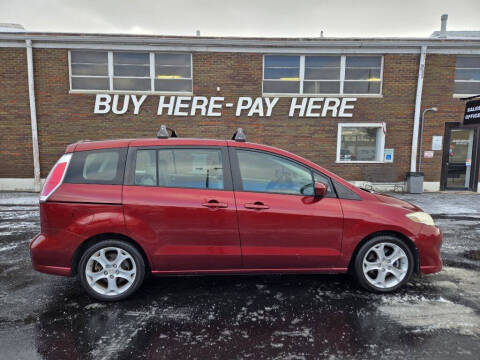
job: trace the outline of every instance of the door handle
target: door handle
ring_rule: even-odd
[[[228,204],[226,203],[219,202],[216,200],[210,200],[207,202],[202,204],[202,206],[210,208],[227,208],[228,206]]]
[[[269,209],[269,206],[264,204],[261,202],[257,202],[253,203],[246,203],[245,202],[244,207],[248,209],[260,210]]]

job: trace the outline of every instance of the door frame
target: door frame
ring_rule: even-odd
[[[479,175],[480,145],[479,147],[479,126],[466,126],[459,122],[446,122],[445,125],[443,145],[441,172],[440,187],[440,191],[451,190],[457,190],[472,191],[476,192],[478,187]],[[466,189],[461,188],[453,189],[447,189],[447,164],[449,157],[449,151],[451,135],[451,131],[456,129],[461,130],[474,130],[470,176],[470,186]]]

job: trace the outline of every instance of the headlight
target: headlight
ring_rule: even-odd
[[[434,220],[433,219],[428,213],[422,212],[413,212],[415,213],[410,213],[406,215],[409,219],[415,222],[424,224],[426,225],[435,226]]]

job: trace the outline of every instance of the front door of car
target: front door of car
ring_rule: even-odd
[[[340,254],[343,229],[343,216],[340,203],[333,190],[329,179],[322,175],[313,173],[306,167],[292,160],[270,153],[236,148],[229,148],[234,180],[241,243],[244,267],[251,269],[283,269],[330,268],[334,267]],[[328,186],[326,197],[314,198],[313,193],[313,181],[322,182]]]
[[[128,161],[130,167],[123,192],[123,200],[126,224],[132,238],[140,240],[150,255],[154,272],[218,270],[233,268],[241,268],[241,255],[236,212],[227,151],[219,147],[205,148],[131,148]]]

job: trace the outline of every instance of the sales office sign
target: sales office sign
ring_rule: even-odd
[[[185,96],[158,96],[157,115],[192,116],[198,115],[210,117],[218,117],[222,115],[222,108],[235,108],[235,116],[245,116],[270,117],[279,100],[279,97],[239,97],[236,102],[225,102],[225,97]],[[290,100],[289,117],[352,117],[356,98],[314,97],[297,98],[295,97]],[[94,109],[94,114],[105,114],[109,113],[120,114],[125,114],[129,109],[133,109],[133,115],[139,115],[143,102],[147,99],[147,95],[119,95],[97,94]]]

